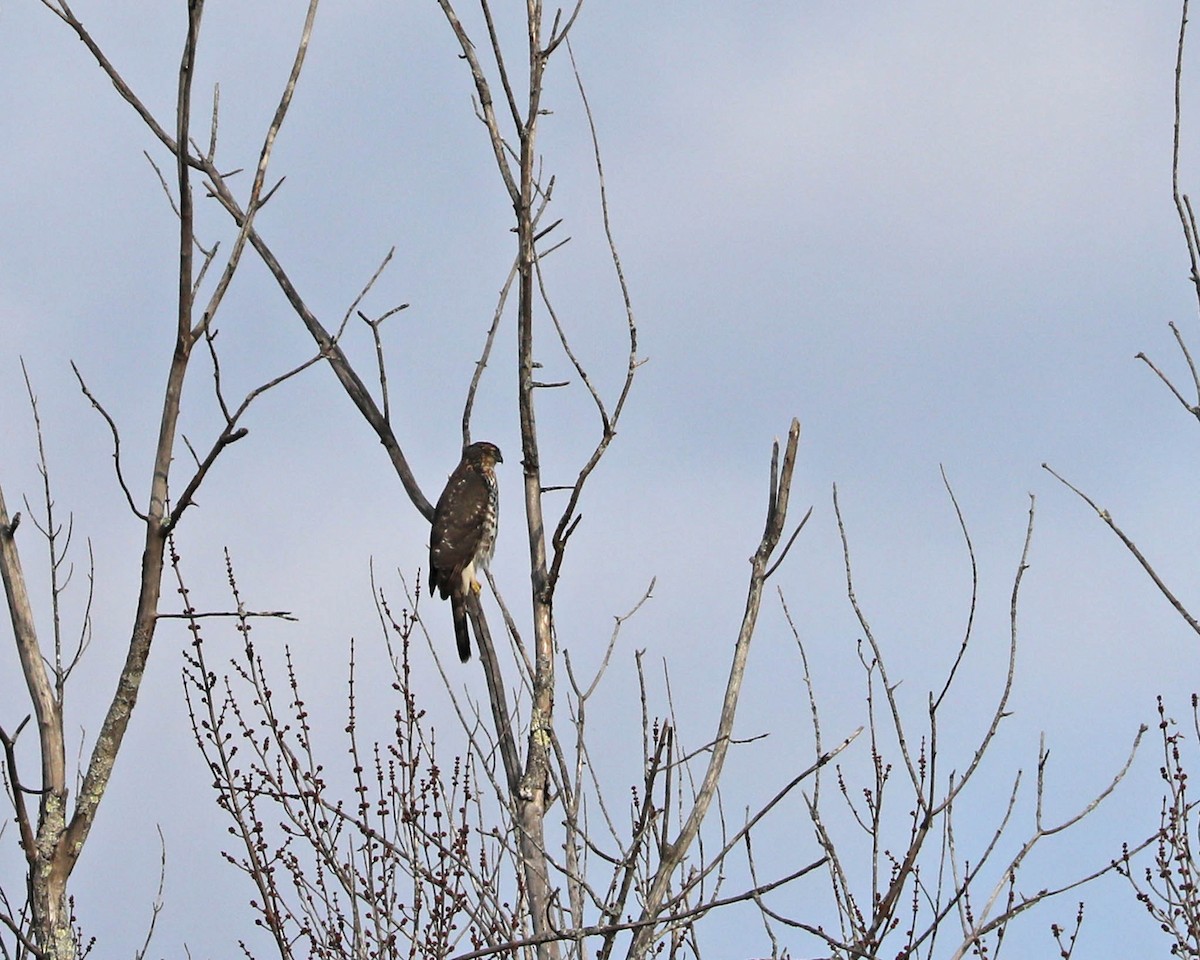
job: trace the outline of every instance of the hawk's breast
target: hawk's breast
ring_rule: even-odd
[[[498,523],[498,483],[494,471],[486,470],[481,471],[487,490],[487,498],[483,513],[481,528],[481,537],[475,553],[475,563],[481,565],[487,565],[493,557]]]

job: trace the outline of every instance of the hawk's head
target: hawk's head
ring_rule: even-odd
[[[466,447],[463,452],[464,460],[474,463],[486,470],[491,470],[498,463],[503,463],[503,458],[498,447],[490,442],[483,441],[473,443]]]

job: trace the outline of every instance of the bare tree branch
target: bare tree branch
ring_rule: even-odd
[[[471,442],[470,424],[476,393],[484,371],[488,364],[496,335],[513,281],[517,275],[519,263],[515,260],[501,289],[493,316],[481,355],[475,366],[464,404],[462,419],[462,435],[464,448]]]
[[[789,433],[781,472],[777,468],[779,452],[778,440],[773,447],[770,493],[764,534],[751,561],[752,570],[745,610],[734,653],[711,757],[695,801],[675,839],[663,850],[661,861],[645,896],[641,919],[650,920],[657,914],[664,902],[670,878],[689,849],[714,798],[730,741],[751,641],[753,637],[769,562],[782,534],[786,518],[800,434],[800,421],[793,419]],[[648,948],[655,927],[648,924],[635,934],[628,951],[630,959],[642,956]]]
[[[120,438],[118,429],[113,419],[90,391],[85,382],[77,366],[72,360],[71,366],[84,395],[101,415],[109,427],[113,440],[113,456],[117,480],[125,496],[131,511],[143,522],[148,522],[149,518],[146,514],[137,508],[132,495],[123,475],[120,457]]]
[[[1177,612],[1196,633],[1200,634],[1200,621],[1196,620],[1159,575],[1153,566],[1132,540],[1115,522],[1107,510],[1101,508],[1087,495],[1056,472],[1047,464],[1043,463],[1042,467],[1083,500],[1109,527],[1117,536],[1146,572],[1159,590]]]

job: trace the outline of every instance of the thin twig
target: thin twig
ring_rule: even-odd
[[[519,257],[513,263],[501,289],[480,357],[476,362],[465,400],[461,423],[464,448],[471,443],[470,424],[476,393],[484,371],[490,358],[495,339],[512,284],[518,273]]]
[[[83,393],[93,406],[101,415],[109,427],[113,441],[113,457],[117,479],[131,511],[143,522],[148,522],[148,516],[137,508],[123,474],[121,466],[120,449],[120,436],[116,423],[88,388],[76,364],[71,360],[71,367],[76,376]]]
[[[210,611],[206,612],[190,611],[175,613],[157,613],[158,619],[177,619],[196,620],[208,618],[236,618],[240,620],[257,619],[281,619],[293,622],[299,622],[299,618],[288,611],[259,611],[239,610],[237,611]]]
[[[944,467],[940,467],[943,483],[951,500],[967,550],[971,568],[971,579],[972,583],[970,604],[962,640],[957,654],[940,693],[932,702],[930,709],[931,715],[935,714],[950,689],[957,671],[963,660],[970,642],[978,600],[978,568],[973,543],[960,506],[946,474]]]
[[[390,309],[380,316],[373,320],[360,310],[357,315],[371,328],[375,350],[376,360],[379,376],[383,421],[390,423],[390,402],[388,386],[387,372],[382,341],[381,327],[384,321],[396,313],[408,308],[409,304],[404,303]]]
[[[1136,545],[1115,522],[1107,510],[1101,508],[1087,495],[1056,472],[1047,464],[1043,462],[1042,467],[1090,506],[1118,537],[1147,573],[1163,595],[1185,621],[1196,633],[1200,634],[1200,623],[1192,615],[1161,578],[1153,566]]]

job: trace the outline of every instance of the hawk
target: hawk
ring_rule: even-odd
[[[479,593],[480,585],[476,577],[477,567],[485,567],[493,555],[498,522],[498,485],[494,466],[503,461],[499,448],[490,442],[476,442],[464,448],[461,461],[450,476],[435,508],[430,539],[429,585],[431,595],[438,590],[442,599],[450,599],[458,652],[463,663],[471,656],[471,644],[467,621],[466,600],[469,592]]]

